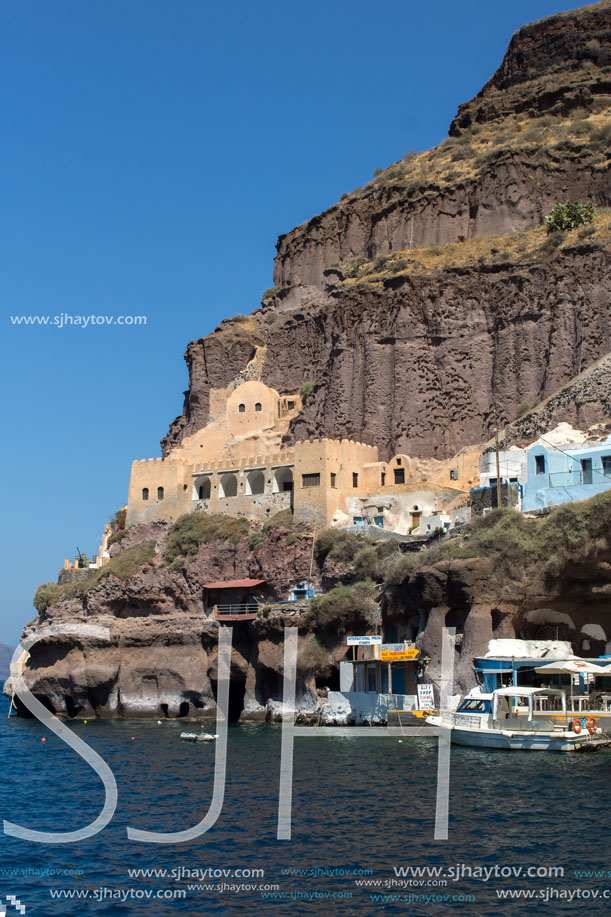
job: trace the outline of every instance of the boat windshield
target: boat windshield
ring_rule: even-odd
[[[492,711],[490,700],[468,698],[463,700],[457,708],[457,712],[484,713],[491,713]]]

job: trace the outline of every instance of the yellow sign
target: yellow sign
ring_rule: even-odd
[[[413,660],[417,658],[419,654],[419,649],[408,649],[401,651],[391,651],[381,650],[381,660],[389,662],[394,661],[398,661]]]

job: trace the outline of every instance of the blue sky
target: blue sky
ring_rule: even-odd
[[[523,24],[572,7],[557,0],[532,0],[413,3],[408,0],[211,3],[206,0],[56,0],[5,4],[0,39],[2,213],[0,218],[3,424],[3,486],[1,642],[16,643],[23,625],[34,617],[31,599],[38,583],[54,580],[65,556],[96,552],[104,522],[126,500],[131,460],[159,455],[159,440],[181,408],[188,377],[182,357],[188,342],[211,331],[222,318],[258,308],[262,291],[271,285],[276,238],[372,178],[374,169],[400,159],[408,148],[427,149],[442,140],[459,104],[473,97],[498,66],[513,32]],[[11,325],[11,315],[146,315],[146,327],[28,327]]]

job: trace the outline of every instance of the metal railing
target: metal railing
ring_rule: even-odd
[[[241,604],[223,604],[215,605],[213,609],[216,616],[230,616],[249,615],[256,616],[259,610],[262,606],[256,603],[251,603],[249,604],[243,603]]]

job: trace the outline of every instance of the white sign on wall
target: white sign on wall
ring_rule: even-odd
[[[372,636],[349,636],[347,639],[347,646],[370,645],[380,645],[382,641],[381,636],[370,635]]]
[[[429,710],[434,709],[435,705],[434,700],[434,689],[432,684],[418,684],[417,688],[418,696],[418,704],[420,710]]]

